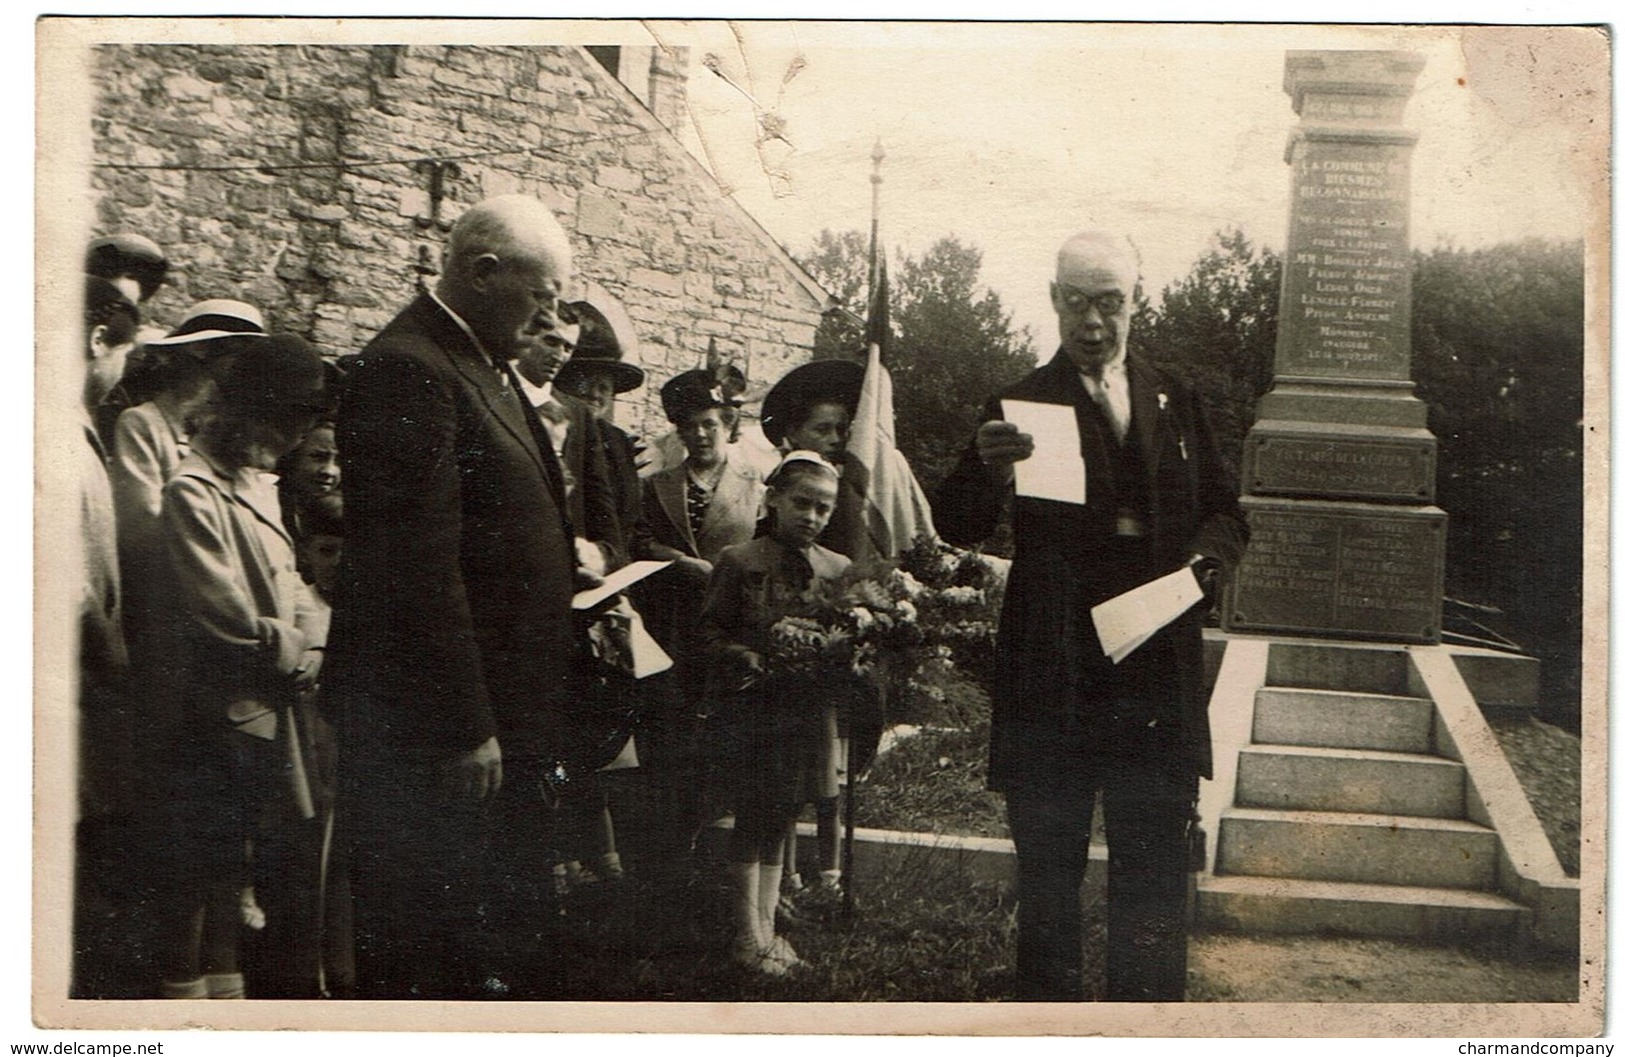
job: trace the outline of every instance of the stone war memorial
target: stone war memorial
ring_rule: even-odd
[[[1206,925],[1224,929],[1398,937],[1448,945],[1489,937],[1572,951],[1578,946],[1578,881],[1564,872],[1483,714],[1482,705],[1534,705],[1536,660],[1441,642],[1447,513],[1434,504],[1437,444],[1411,375],[1411,158],[1420,136],[1404,126],[1405,107],[1425,62],[1417,55],[1392,51],[1288,51],[1283,85],[1299,118],[1286,147],[1292,198],[1282,281],[1274,382],[1244,443],[1241,488],[1252,539],[1223,604],[1224,650],[1212,701],[1216,775],[1201,793],[1204,825],[1216,831],[1198,887],[1198,914]]]
[[[1292,202],[1283,276],[1275,387],[1260,403],[1258,421],[1245,442],[1242,483],[1253,536],[1226,615],[1228,628],[1419,642],[1439,642],[1446,514],[1433,505],[1436,443],[1427,426],[1427,406],[1413,394],[1410,372],[1410,155],[1418,136],[1399,124],[1421,62],[1401,54],[1374,52],[1346,54],[1298,53],[1287,59],[1286,86],[1302,123],[1293,131],[1286,157],[1292,168]]]

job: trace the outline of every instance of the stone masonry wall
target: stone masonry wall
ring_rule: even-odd
[[[822,301],[819,290],[737,206],[645,107],[579,47],[285,46],[121,45],[100,48],[95,66],[100,95],[93,119],[97,234],[132,229],[163,244],[175,267],[168,285],[148,307],[155,324],[169,326],[198,298],[237,297],[260,306],[271,329],[303,333],[331,356],[356,351],[414,295],[420,261],[436,267],[447,227],[462,209],[486,196],[517,191],[537,195],[553,208],[575,243],[577,273],[619,299],[635,323],[648,385],[621,398],[616,418],[633,429],[662,432],[658,387],[674,373],[702,365],[709,340],[747,371],[755,391],[810,356]],[[431,218],[430,174],[423,158],[449,162],[437,218]]]

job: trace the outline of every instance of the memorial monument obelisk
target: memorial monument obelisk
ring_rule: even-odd
[[[1243,453],[1242,500],[1252,532],[1251,542],[1224,605],[1225,630],[1435,644],[1440,638],[1446,514],[1434,505],[1436,440],[1427,428],[1427,406],[1412,393],[1410,332],[1411,260],[1409,238],[1410,156],[1418,135],[1402,127],[1402,115],[1424,61],[1411,53],[1380,51],[1288,51],[1283,84],[1300,119],[1285,153],[1292,170],[1291,216],[1283,272],[1274,387],[1261,401]]]

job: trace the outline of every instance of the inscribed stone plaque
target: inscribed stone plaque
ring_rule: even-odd
[[[1245,461],[1248,493],[1381,499],[1416,502],[1431,502],[1434,491],[1434,450],[1430,439],[1408,443],[1359,440],[1345,437],[1301,436],[1263,436],[1256,433],[1249,439]]]
[[[1411,138],[1408,133],[1301,131],[1293,143],[1293,200],[1284,273],[1276,372],[1278,377],[1403,380],[1410,378],[1410,264],[1408,226]]]
[[[1311,635],[1342,635],[1376,640],[1439,642],[1446,515],[1435,507],[1397,508],[1351,503],[1244,499],[1252,535],[1227,609],[1226,628],[1233,631],[1272,631]]]

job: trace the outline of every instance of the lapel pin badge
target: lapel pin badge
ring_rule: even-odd
[[[1166,411],[1168,404],[1168,399],[1166,393],[1162,392],[1158,392],[1158,400],[1159,410]]]

